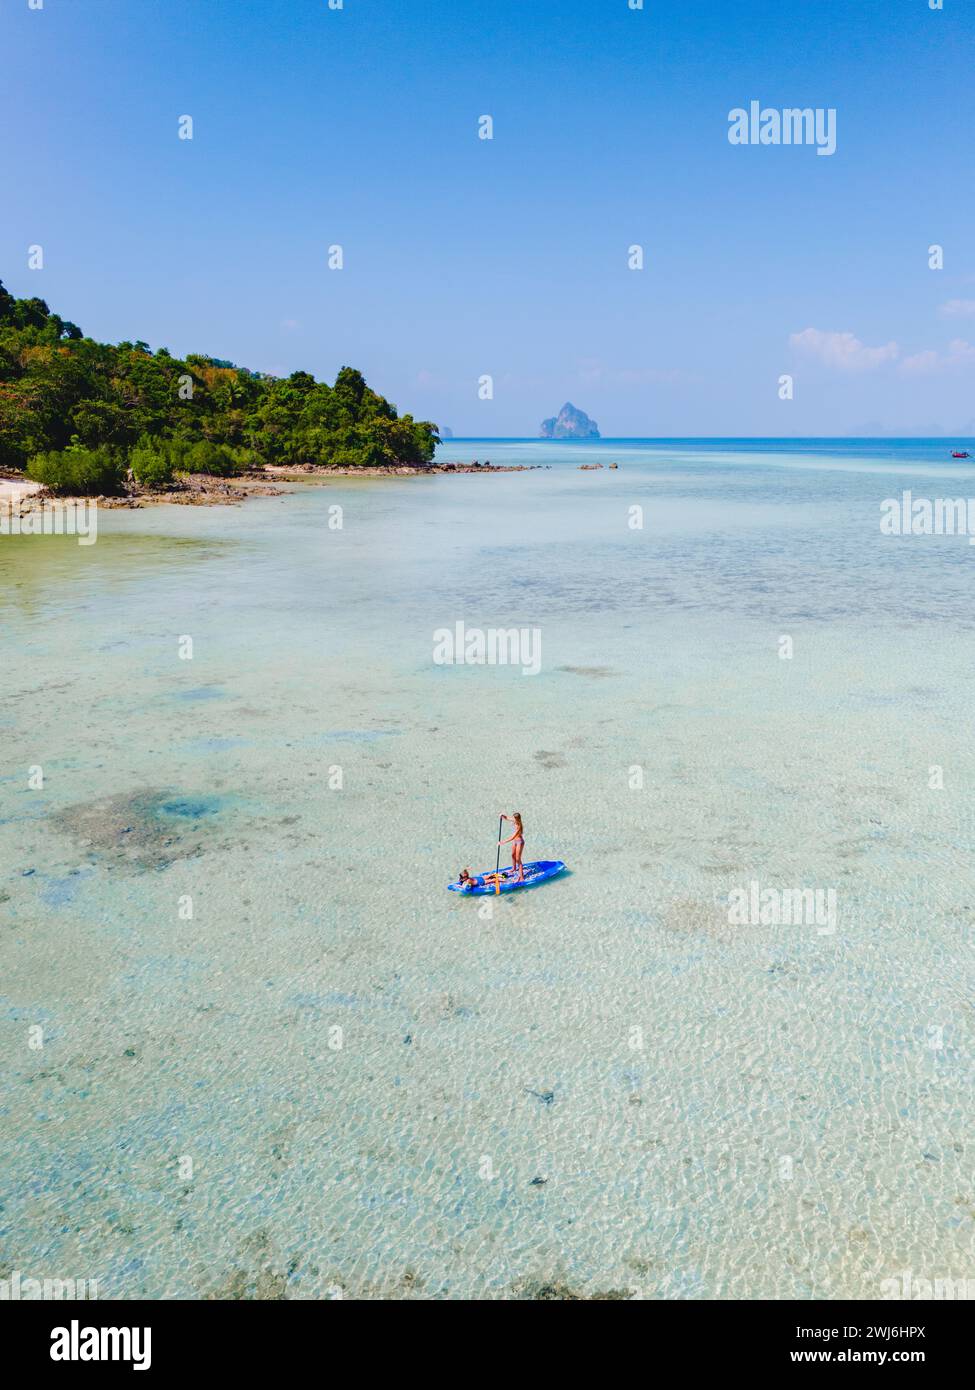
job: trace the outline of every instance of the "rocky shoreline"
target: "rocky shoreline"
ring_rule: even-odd
[[[177,484],[165,489],[150,490],[131,483],[123,494],[83,498],[55,497],[48,489],[23,477],[0,478],[0,502],[21,516],[52,502],[95,502],[103,509],[135,509],[157,505],[182,505],[199,506],[234,505],[250,497],[283,496],[291,490],[283,484],[333,477],[364,477],[421,476],[450,473],[480,473],[529,471],[551,465],[498,465],[475,460],[467,463],[447,462],[426,466],[396,465],[339,468],[315,465],[273,466],[245,473],[231,479],[200,474],[184,475]]]
[[[426,465],[390,465],[355,467],[337,467],[307,464],[290,466],[270,465],[258,473],[243,475],[249,478],[274,477],[299,480],[304,477],[313,476],[381,477],[386,476],[423,476],[445,473],[519,472],[552,467],[540,464],[531,465],[523,464],[500,465],[485,461],[474,460],[470,462],[445,462]]]

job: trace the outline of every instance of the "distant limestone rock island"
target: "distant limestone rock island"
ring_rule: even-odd
[[[600,436],[597,424],[584,412],[567,402],[562,408],[557,416],[544,420],[540,427],[540,437],[550,439],[598,439]]]

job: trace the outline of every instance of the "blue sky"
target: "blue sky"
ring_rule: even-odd
[[[0,276],[15,295],[38,294],[97,339],[141,338],[175,352],[204,351],[280,375],[300,367],[329,378],[348,362],[399,406],[468,435],[529,435],[567,399],[591,413],[606,436],[975,431],[975,253],[973,239],[973,13],[969,0],[835,0],[647,0],[641,12],[618,0],[349,0],[336,12],[323,0],[42,0],[0,0],[5,132],[0,151]],[[810,146],[731,146],[727,114],[755,99],[767,107],[836,108],[837,153],[823,158]],[[627,270],[627,247],[645,246],[644,271]],[[27,246],[44,246],[44,270],[27,270]],[[944,270],[928,269],[928,246],[944,245]],[[795,400],[778,399],[781,374],[794,375]],[[480,115],[494,117],[494,140],[476,138]],[[344,269],[328,270],[327,247],[343,246]],[[178,140],[178,117],[193,116],[194,140]],[[482,374],[494,377],[494,400],[477,399]]]

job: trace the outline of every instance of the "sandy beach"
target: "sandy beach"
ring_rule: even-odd
[[[0,501],[10,504],[19,503],[44,492],[42,485],[23,478],[7,476],[0,478]]]

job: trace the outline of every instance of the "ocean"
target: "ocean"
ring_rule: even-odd
[[[973,1277],[971,1135],[974,757],[969,723],[975,667],[974,549],[965,535],[883,533],[885,500],[975,497],[975,462],[951,460],[952,440],[449,441],[440,458],[543,465],[525,473],[330,480],[238,506],[100,512],[97,545],[58,537],[1,537],[0,998],[0,1276],[93,1278],[101,1298],[882,1298],[889,1279]],[[569,871],[538,888],[477,901],[444,890],[461,867],[494,868],[499,811],[524,815],[527,860],[563,858]],[[518,633],[539,658],[470,664],[437,658],[438,633]]]

